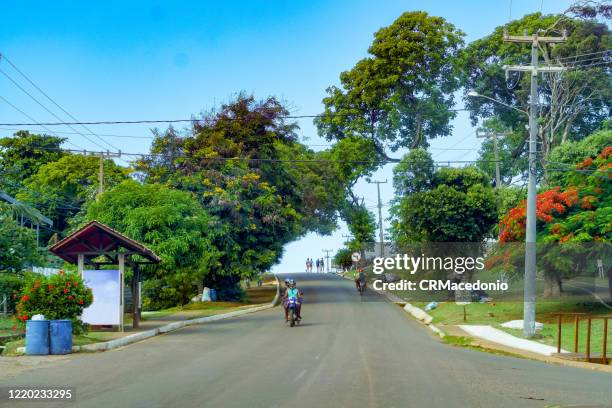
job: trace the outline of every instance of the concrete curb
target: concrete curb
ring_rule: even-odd
[[[443,331],[433,324],[432,325],[433,317],[427,313],[423,310],[405,301],[390,293],[385,292],[380,290],[374,289],[372,285],[368,285],[372,288],[371,289],[380,294],[386,297],[390,302],[398,304],[399,303],[405,303],[403,310],[410,314],[410,315],[430,329],[433,332],[441,338],[444,338],[446,335]],[[340,275],[344,278],[352,281],[352,279],[342,275]]]
[[[85,351],[86,352],[105,351],[118,348],[162,334],[177,330],[188,326],[207,323],[230,318],[237,317],[256,312],[273,308],[278,304],[280,297],[280,283],[278,277],[275,275],[277,289],[276,294],[272,302],[266,305],[258,306],[222,314],[187,320],[175,322],[150,330],[137,333],[105,342],[96,343],[80,346],[73,346],[72,351],[77,352]],[[25,347],[19,347],[16,352],[25,353]]]

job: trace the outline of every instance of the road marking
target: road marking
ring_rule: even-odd
[[[293,382],[296,382],[304,376],[307,372],[307,370],[305,369],[303,370],[294,378]]]

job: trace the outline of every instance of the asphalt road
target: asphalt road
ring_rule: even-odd
[[[396,306],[380,299],[370,291],[363,302],[350,282],[335,276],[315,275],[294,275],[305,292],[304,321],[300,327],[290,328],[284,324],[279,308],[205,325],[190,327],[110,352],[74,355],[42,368],[25,372],[16,377],[0,380],[0,386],[69,386],[76,391],[76,403],[55,406],[101,407],[447,407],[547,407],[561,405],[600,405],[612,403],[612,375],[603,373],[484,353],[443,344]],[[13,404],[9,406],[53,406],[45,403]]]

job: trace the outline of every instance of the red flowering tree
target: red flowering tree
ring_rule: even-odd
[[[84,326],[80,319],[83,309],[91,305],[93,298],[91,289],[85,286],[81,277],[75,273],[61,271],[57,274],[47,276],[36,274],[28,275],[27,280],[16,307],[16,318],[21,328],[33,315],[42,314],[47,319],[70,319],[73,323],[73,328],[76,333],[83,330]]]
[[[559,173],[553,179],[560,184],[537,195],[536,204],[536,212],[538,236],[538,268],[544,272],[546,282],[544,296],[555,296],[560,295],[562,279],[580,274],[586,266],[586,251],[601,251],[602,247],[592,243],[608,243],[612,241],[612,145],[612,132],[608,132],[606,137],[602,137],[602,133],[585,139],[581,143],[593,145],[603,141],[609,143],[584,158],[577,164],[571,165],[555,162],[549,164],[547,171]],[[526,213],[526,203],[524,200],[501,219],[499,239],[500,243],[520,242],[525,239]]]

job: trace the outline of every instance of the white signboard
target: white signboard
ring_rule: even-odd
[[[121,301],[120,296],[121,292],[120,283],[120,272],[117,270],[83,270],[83,278],[86,286],[92,289],[93,295],[93,303],[83,311],[82,320],[86,323],[93,325],[121,325]]]
[[[361,257],[361,254],[358,252],[353,252],[351,256],[352,261],[356,263],[360,261]]]

